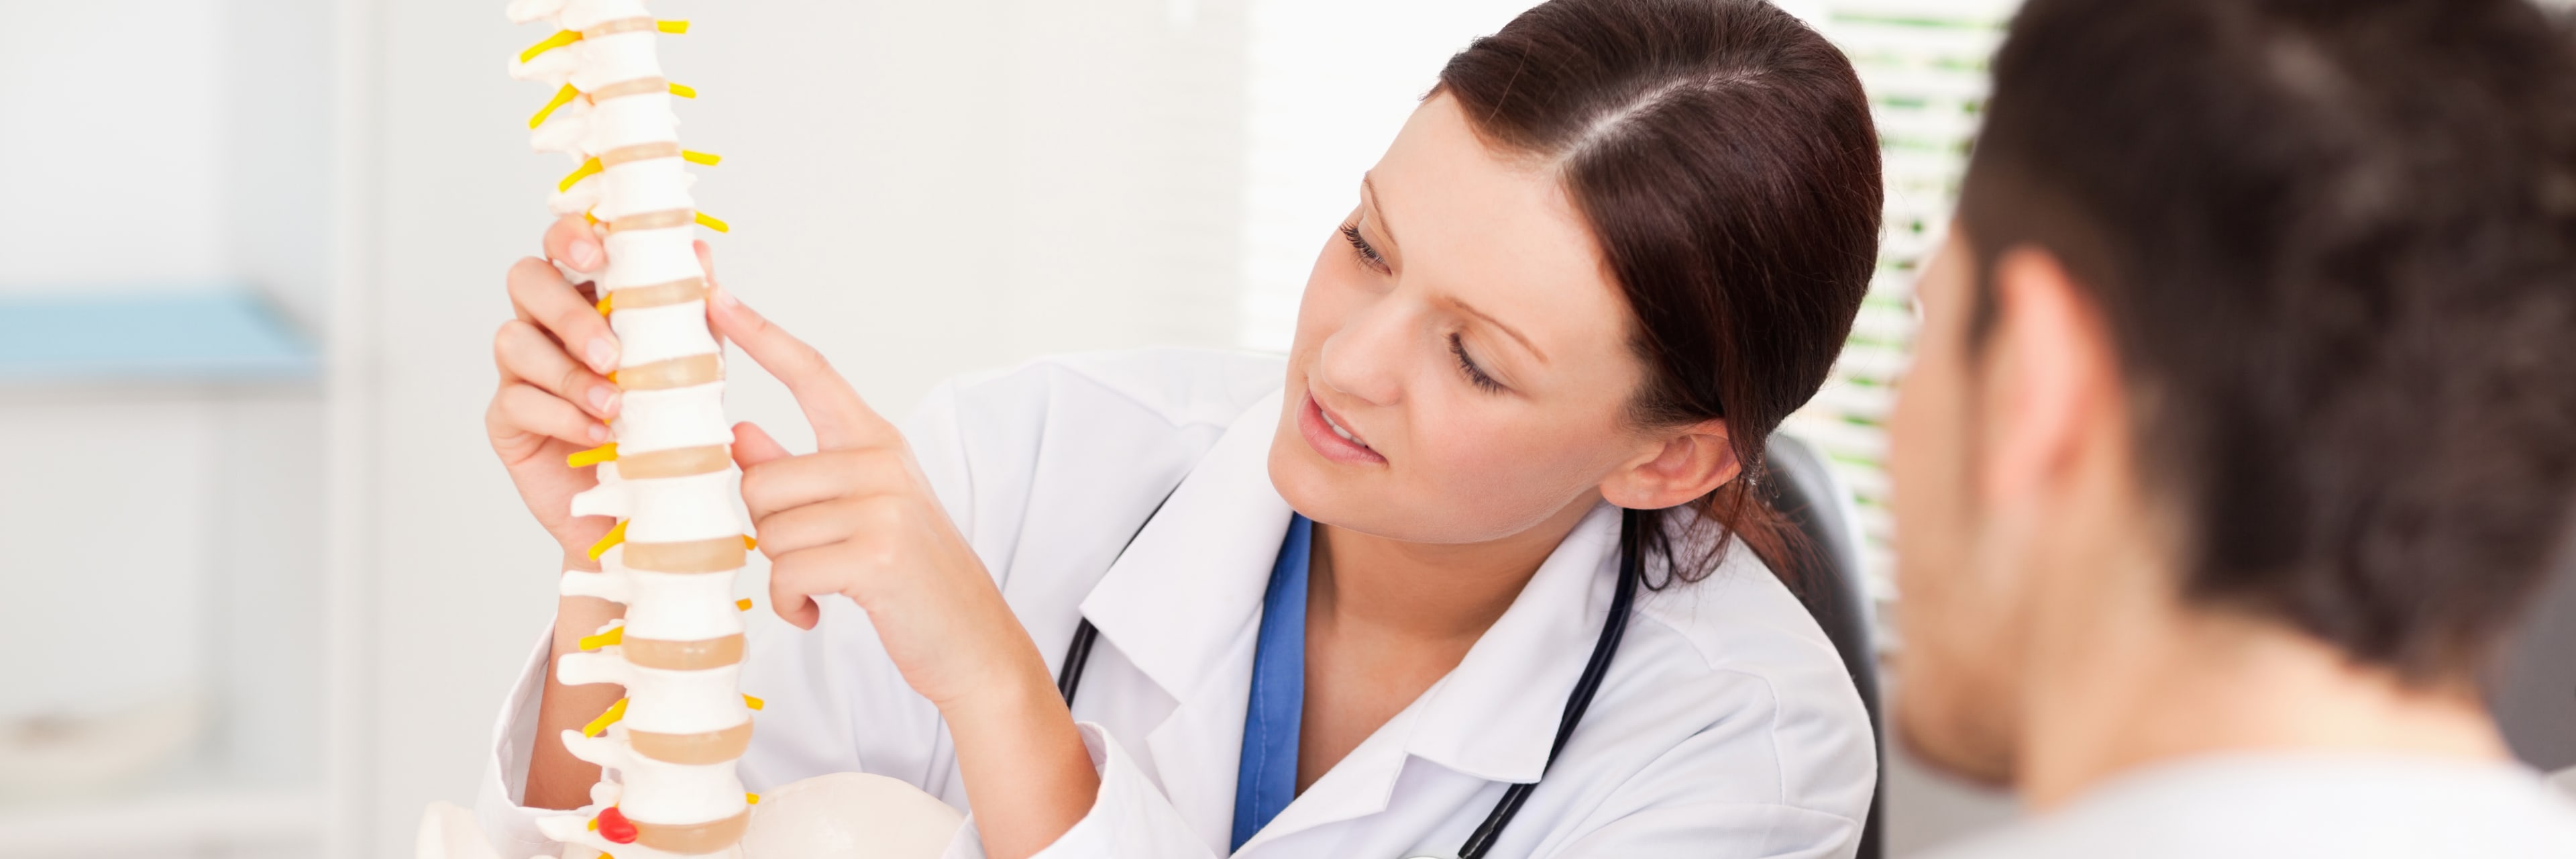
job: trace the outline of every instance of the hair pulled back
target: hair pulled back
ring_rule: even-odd
[[[1732,533],[1796,585],[1787,530],[1754,490],[1764,477],[1767,436],[1819,390],[1841,350],[1875,270],[1882,204],[1880,152],[1863,87],[1845,55],[1797,18],[1761,0],[1555,0],[1533,8],[1450,59],[1430,97],[1452,96],[1488,146],[1550,165],[1588,224],[1635,318],[1630,344],[1649,370],[1631,409],[1634,423],[1655,428],[1725,419],[1740,477],[1685,506],[1695,515],[1667,524],[1664,510],[1630,515],[1630,548],[1667,557],[1672,578],[1693,581],[1711,572],[1728,543],[1698,532],[1711,524]],[[1705,555],[1677,558],[1677,547],[1701,545]]]

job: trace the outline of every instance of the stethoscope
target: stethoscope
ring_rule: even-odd
[[[1640,576],[1635,541],[1638,523],[1637,511],[1623,511],[1619,571],[1610,611],[1585,667],[1567,700],[1548,756],[1548,767],[1563,749],[1597,691],[1622,640]],[[1487,816],[1453,855],[1417,854],[1406,859],[1482,859],[1537,786],[1537,782],[1512,784]],[[1060,693],[1070,709],[1099,631],[1087,618],[1081,620],[1069,646],[1057,682]]]

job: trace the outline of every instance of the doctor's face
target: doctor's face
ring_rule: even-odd
[[[1438,96],[1420,106],[1360,189],[1360,205],[1327,243],[1304,293],[1269,470],[1275,485],[1297,510],[1325,524],[1404,541],[1455,544],[1499,540],[1592,507],[1603,479],[1636,453],[1641,437],[1624,416],[1647,371],[1630,349],[1629,312],[1585,222],[1551,170],[1487,148],[1452,99]]]

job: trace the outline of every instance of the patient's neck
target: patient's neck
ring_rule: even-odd
[[[2330,646],[2273,622],[2181,605],[2162,595],[2124,610],[2095,612],[2089,635],[2061,639],[2062,647],[2033,649],[2035,678],[2025,702],[2015,778],[2025,802],[2038,811],[2051,808],[2132,769],[2192,756],[2231,752],[2336,752],[2504,760],[2508,751],[2470,682],[2435,688],[2403,685],[2391,671],[2352,665]]]

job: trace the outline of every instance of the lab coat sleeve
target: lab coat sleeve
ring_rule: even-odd
[[[814,776],[840,772],[865,772],[889,776],[937,794],[934,778],[945,769],[931,759],[930,745],[913,738],[933,735],[937,712],[907,688],[882,653],[862,611],[836,595],[819,598],[826,624],[812,632],[800,632],[762,610],[748,617],[749,651],[742,673],[743,690],[765,699],[752,744],[738,765],[744,784],[755,793]],[[537,831],[535,820],[564,812],[524,807],[525,780],[534,747],[554,739],[537,737],[538,714],[552,642],[550,620],[538,637],[518,681],[499,712],[476,804],[476,820],[492,847],[505,859],[554,853],[553,843]],[[876,729],[869,737],[852,730],[859,723]]]
[[[744,691],[767,700],[754,741],[739,766],[746,784],[756,790],[828,773],[858,771],[891,776],[953,801],[946,760],[937,755],[938,714],[904,684],[877,640],[864,612],[838,596],[819,597],[824,622],[810,633],[786,627],[763,604],[746,618],[751,644],[742,677]],[[550,626],[541,632],[516,686],[500,711],[476,806],[477,820],[497,851],[511,859],[547,852],[548,843],[537,831],[533,821],[556,812],[520,806],[531,752],[537,742],[536,723],[551,645]],[[952,381],[936,387],[904,426],[905,436],[934,492],[971,541],[981,532],[1000,531],[975,516],[974,472],[969,466],[970,439],[959,421],[959,383]],[[859,723],[870,727],[864,737],[853,728]]]
[[[1857,734],[1818,714],[1792,711],[1766,719],[1723,722],[1707,727],[1666,751],[1622,784],[1580,824],[1574,835],[1537,854],[1546,857],[1720,857],[1724,859],[1846,859],[1855,855],[1877,775],[1874,747],[1862,726]]]
[[[1094,723],[1077,724],[1101,781],[1091,810],[1059,839],[1031,859],[1220,859],[1191,829],[1161,791],[1106,731]],[[945,859],[984,859],[975,818],[971,813],[945,853]]]
[[[977,525],[965,434],[959,422],[958,381],[952,380],[937,385],[913,413],[901,423],[900,430],[925,478],[962,535],[971,542],[975,536]]]
[[[1675,803],[1641,812],[1598,830],[1549,855],[1563,859],[1578,857],[1753,857],[1792,859],[1847,859],[1857,852],[1861,829],[1858,821],[1819,811],[1792,806],[1715,803]]]
[[[539,635],[519,680],[499,711],[494,731],[495,747],[487,760],[475,807],[476,822],[494,851],[505,859],[520,859],[554,852],[554,843],[537,830],[535,820],[564,812],[522,807],[526,775],[534,746],[539,705],[552,643],[551,623]]]

